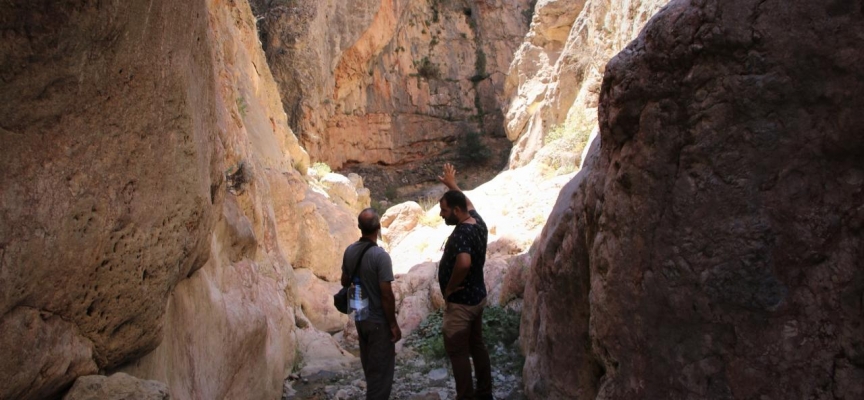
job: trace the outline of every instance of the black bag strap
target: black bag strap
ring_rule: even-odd
[[[357,272],[360,267],[363,257],[368,250],[373,247],[377,247],[377,244],[373,242],[370,242],[362,251],[358,259],[352,274],[349,285],[353,284],[354,279],[356,276]],[[344,265],[344,261],[343,259],[343,263]]]

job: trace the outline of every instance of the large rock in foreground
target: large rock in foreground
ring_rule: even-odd
[[[313,266],[332,280],[341,263],[341,250],[358,236],[355,214],[311,189],[302,175],[310,161],[290,129],[258,38],[254,18],[247,2],[218,1],[180,2],[134,0],[123,2],[70,1],[61,3],[14,1],[0,3],[0,81],[0,279],[0,399],[57,399],[79,376],[118,371],[166,383],[172,399],[278,398],[298,356],[295,311],[299,302],[292,267]]]
[[[531,398],[671,398],[678,399],[773,398],[855,399],[864,396],[864,221],[864,96],[864,47],[864,9],[854,1],[693,1],[675,1],[650,22],[638,39],[609,64],[601,93],[600,114],[602,144],[595,144],[585,170],[565,188],[543,234],[528,281],[521,334],[527,357],[524,380]]]
[[[43,398],[70,384],[77,374],[89,374],[124,363],[153,349],[159,342],[167,298],[178,282],[206,263],[210,248],[209,234],[218,215],[222,172],[219,160],[214,80],[207,42],[207,14],[204,2],[142,1],[102,6],[77,0],[61,5],[11,0],[0,5],[0,26],[4,32],[0,52],[0,188],[0,336],[4,337],[0,365],[0,398]],[[45,364],[34,370],[5,363],[37,353]]]

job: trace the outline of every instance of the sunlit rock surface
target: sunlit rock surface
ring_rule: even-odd
[[[0,4],[0,25],[4,30],[0,60],[0,153],[0,219],[0,399],[40,399],[61,396],[79,376],[118,371],[167,384],[172,398],[279,398],[284,381],[298,358],[295,311],[299,302],[292,269],[306,266],[325,279],[336,280],[343,247],[358,237],[355,214],[310,186],[304,175],[310,160],[291,131],[258,40],[254,18],[246,2],[167,2],[158,0],[111,3],[68,2],[60,5],[16,1]],[[359,205],[363,190],[355,185]]]
[[[502,106],[507,102],[502,95],[508,68],[529,24],[534,0],[365,0],[345,2],[340,0],[300,0],[288,2],[253,0],[253,5],[260,19],[261,39],[294,129],[313,158],[339,168],[348,163],[400,165],[422,175],[412,163],[439,156],[470,132],[479,132],[489,144],[496,141],[502,149],[510,147],[504,136]]]
[[[558,128],[588,133],[595,127],[600,86],[607,61],[634,39],[644,25],[668,0],[538,0],[532,22],[531,29],[517,52],[509,70],[504,87],[506,134],[515,143],[510,155],[509,166],[513,168],[525,165],[536,159],[550,132]]]

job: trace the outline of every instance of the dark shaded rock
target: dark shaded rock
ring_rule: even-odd
[[[861,361],[864,326],[862,288],[864,251],[860,231],[864,161],[864,107],[861,39],[864,35],[864,13],[857,1],[673,1],[648,24],[638,39],[608,64],[601,93],[600,111],[601,143],[595,143],[584,170],[565,188],[543,234],[526,289],[522,328],[526,390],[534,398],[858,398],[864,390]]]

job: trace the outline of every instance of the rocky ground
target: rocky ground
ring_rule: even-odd
[[[448,361],[444,359],[427,359],[406,346],[397,356],[396,374],[391,399],[418,400],[442,400],[455,398],[455,387]],[[364,399],[366,385],[359,361],[354,368],[338,372],[324,371],[309,377],[292,376],[286,383],[285,400],[298,399],[334,400],[339,399]],[[496,399],[518,400],[527,398],[522,393],[521,376],[512,364],[493,365],[493,394]],[[490,350],[494,357],[507,356],[508,350],[502,346]]]
[[[390,399],[415,400],[442,400],[455,398],[455,387],[449,363],[444,353],[440,332],[441,312],[436,312],[426,319],[417,330],[403,339],[397,351],[394,385]],[[524,360],[519,352],[516,337],[518,333],[518,314],[498,308],[488,308],[484,315],[484,335],[493,368],[493,394],[496,399],[518,400],[523,399],[521,371]],[[366,385],[359,359],[346,369],[331,371],[322,371],[309,376],[292,375],[285,383],[284,400],[294,399],[343,400],[364,398]],[[358,350],[349,348],[353,353]]]

